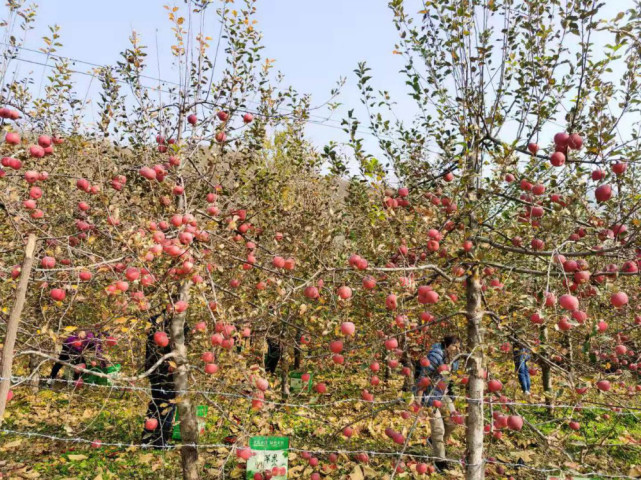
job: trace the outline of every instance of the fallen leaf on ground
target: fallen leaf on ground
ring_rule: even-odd
[[[86,455],[78,454],[79,455],[73,454],[69,454],[68,457],[69,460],[74,461],[79,461],[84,460],[88,458]]]

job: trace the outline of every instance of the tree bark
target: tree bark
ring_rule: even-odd
[[[469,378],[467,389],[467,398],[466,443],[467,447],[466,458],[466,480],[483,480],[485,470],[483,456],[484,424],[483,399],[484,382],[483,375],[482,331],[481,287],[479,278],[478,267],[474,266],[471,275],[467,277],[466,292],[467,300],[466,311],[468,331],[467,346],[469,354],[467,361],[467,371]]]
[[[285,400],[289,397],[290,393],[289,376],[289,356],[288,349],[284,347],[283,343],[281,341],[281,350],[282,354],[281,359],[281,391],[282,399]]]
[[[404,377],[403,390],[405,392],[411,392],[414,384],[412,375],[413,371],[408,350],[408,346],[407,337],[404,333],[401,338],[402,344],[401,349],[402,347],[401,366],[410,368],[410,375]]]
[[[546,401],[547,406],[552,404],[552,381],[551,368],[548,362],[541,362],[542,378],[543,389],[545,393]],[[549,335],[547,326],[543,326],[541,330],[540,340],[541,340],[542,353],[547,357],[547,353],[546,349],[548,342],[548,337]]]
[[[301,356],[300,339],[302,335],[302,331],[299,329],[297,329],[296,334],[296,340],[294,343],[294,370],[298,371],[301,367]]]
[[[573,344],[571,336],[567,332],[564,337],[564,345],[567,349],[567,357],[569,361],[566,367],[568,372],[572,373],[573,369],[574,359],[573,348]]]
[[[40,379],[40,375],[38,371],[38,368],[41,362],[39,360],[37,356],[31,355],[29,358],[29,371],[32,376],[30,383],[33,391],[35,394],[39,389]]]
[[[14,349],[17,336],[18,327],[25,302],[28,285],[33,262],[36,243],[36,235],[30,234],[28,238],[19,280],[16,292],[15,302],[10,313],[2,354],[2,380],[0,380],[0,426],[2,424],[7,402],[7,398],[11,383],[12,367],[14,356]]]
[[[176,400],[180,422],[180,431],[182,439],[181,456],[183,475],[184,480],[199,480],[198,463],[198,452],[197,445],[199,432],[195,408],[187,392],[189,385],[188,373],[189,369],[185,339],[184,328],[186,317],[186,311],[173,316],[171,323],[172,350],[175,355],[176,368],[174,372],[174,381],[176,390],[180,392]],[[189,303],[191,282],[187,280],[180,286],[179,300]]]
[[[384,383],[387,385],[389,381],[391,374],[391,368],[389,365],[388,359],[389,359],[388,355],[387,350],[384,350],[383,355],[382,357],[385,363],[384,364]]]

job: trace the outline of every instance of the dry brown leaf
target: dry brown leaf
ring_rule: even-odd
[[[69,454],[68,457],[69,460],[74,461],[80,461],[84,460],[88,458],[86,455],[78,454]]]
[[[16,447],[22,444],[22,439],[18,439],[3,446],[0,450],[4,451],[5,450]]]
[[[139,456],[138,457],[138,461],[145,464],[149,464],[154,457],[155,456],[151,453],[147,453],[149,454],[143,454]]]
[[[375,478],[377,473],[373,468],[368,465],[361,465],[361,467],[367,479],[371,478]]]
[[[354,469],[350,475],[350,480],[364,480],[365,476],[363,471],[360,465],[356,465]]]
[[[637,465],[632,465],[628,473],[628,476],[639,478],[641,478],[641,466]]]
[[[522,451],[518,452],[512,452],[512,456],[517,459],[520,459],[527,463],[532,462],[533,460],[533,452],[529,451]]]

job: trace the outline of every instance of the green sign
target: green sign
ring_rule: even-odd
[[[302,377],[303,373],[299,372],[292,372],[289,374],[290,382],[290,392],[295,393],[303,391],[308,392],[311,390],[312,385],[312,381],[313,375],[308,373],[309,377],[307,382],[302,381]]]
[[[206,421],[205,418],[208,412],[208,406],[197,406],[196,411],[199,433],[203,434],[205,430],[205,425]],[[178,412],[178,408],[176,408],[175,419],[172,435],[172,439],[178,441],[182,440],[180,429],[180,425]]]
[[[259,436],[250,438],[249,445],[252,455],[247,462],[246,475],[246,480],[253,480],[256,473],[264,474],[269,471],[272,480],[286,480],[288,471],[288,455],[289,441],[288,437],[271,437]]]

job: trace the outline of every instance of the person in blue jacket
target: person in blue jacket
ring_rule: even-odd
[[[432,452],[434,457],[438,459],[435,464],[440,471],[448,469],[445,452],[445,444],[456,426],[451,419],[451,415],[455,410],[454,403],[450,397],[452,393],[448,375],[439,371],[439,367],[450,364],[450,372],[458,369],[458,360],[454,360],[460,352],[460,339],[452,334],[444,337],[442,342],[433,344],[427,356],[429,364],[420,368],[418,379],[414,388],[415,394],[420,398],[423,405],[434,407],[434,414],[430,420]]]
[[[527,364],[527,362],[531,357],[528,349],[518,342],[515,342],[513,346],[513,354],[515,370],[518,375],[518,380],[525,395],[529,396],[530,394],[531,382],[529,370]]]

